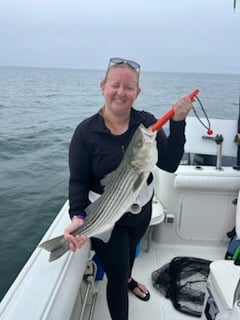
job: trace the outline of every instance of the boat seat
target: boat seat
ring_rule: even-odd
[[[216,260],[210,264],[210,271],[208,279],[208,286],[210,290],[213,295],[219,302],[223,307],[224,310],[230,310],[233,308],[235,300],[234,298],[237,287],[240,277],[240,270],[239,266],[235,265],[233,260]]]
[[[165,216],[163,207],[161,203],[156,196],[154,196],[152,202],[152,215],[151,219],[146,235],[147,243],[145,251],[148,252],[150,251],[150,247],[151,243],[153,228],[154,226],[163,222]]]

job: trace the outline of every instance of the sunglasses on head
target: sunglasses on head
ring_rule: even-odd
[[[136,62],[132,60],[129,60],[117,57],[113,57],[115,58],[111,58],[109,64],[112,65],[121,64],[125,64],[133,68],[137,71],[141,70],[140,69],[140,65]]]

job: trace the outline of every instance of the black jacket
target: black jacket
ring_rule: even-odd
[[[113,135],[105,125],[102,117],[99,112],[81,122],[77,127],[71,140],[69,152],[69,160],[70,176],[69,187],[70,217],[77,214],[84,214],[84,210],[89,203],[88,196],[89,190],[99,193],[104,192],[100,182],[106,174],[116,169],[120,163],[122,159],[124,151],[127,147],[137,127],[141,123],[148,128],[158,120],[151,114],[144,111],[139,111],[132,108],[128,131],[121,135]],[[183,155],[184,149],[185,137],[184,133],[185,127],[185,121],[174,122],[170,120],[170,133],[167,138],[163,130],[160,130],[157,135],[158,159],[157,166],[160,168],[169,172],[175,172]]]

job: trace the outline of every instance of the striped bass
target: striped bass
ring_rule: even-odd
[[[104,187],[104,191],[100,197],[86,208],[86,218],[83,225],[71,233],[74,235],[82,234],[88,237],[97,237],[101,238],[101,234],[112,229],[114,225],[121,217],[124,213],[128,212],[130,207],[135,204],[137,198],[146,184],[149,175],[154,165],[156,164],[158,155],[156,145],[156,131],[154,132],[140,124],[133,136],[128,146],[121,162],[117,169],[107,175],[101,182]],[[65,240],[63,235],[44,242],[39,245],[50,252],[49,261],[56,260],[69,250],[69,246],[70,240]],[[108,233],[110,239],[111,232]]]

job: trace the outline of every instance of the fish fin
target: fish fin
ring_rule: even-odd
[[[38,246],[50,252],[49,262],[50,260],[50,262],[55,260],[59,258],[65,253],[69,250],[68,245],[68,241],[64,240],[64,236],[61,236],[45,241]]]
[[[116,174],[116,170],[115,170],[111,172],[106,175],[100,182],[103,187],[107,186],[111,181],[115,179]]]
[[[142,183],[142,182],[144,178],[144,174],[142,172],[137,178],[135,182],[134,183],[133,187],[133,191],[136,191]]]
[[[51,251],[56,249],[57,248],[61,245],[62,241],[64,238],[63,236],[59,236],[57,237],[56,237],[46,241],[39,244],[39,247],[44,248],[46,250],[51,252]]]
[[[104,188],[104,190],[106,186],[110,185],[112,181],[115,181],[117,177],[121,174],[121,173],[124,168],[124,172],[129,171],[129,168],[125,166],[124,167],[120,165],[117,169],[116,169],[106,175],[100,182],[101,184]]]
[[[69,251],[69,248],[63,245],[62,246],[55,250],[51,252],[49,258],[49,262],[51,262],[58,259],[59,258],[63,255],[68,251]]]

